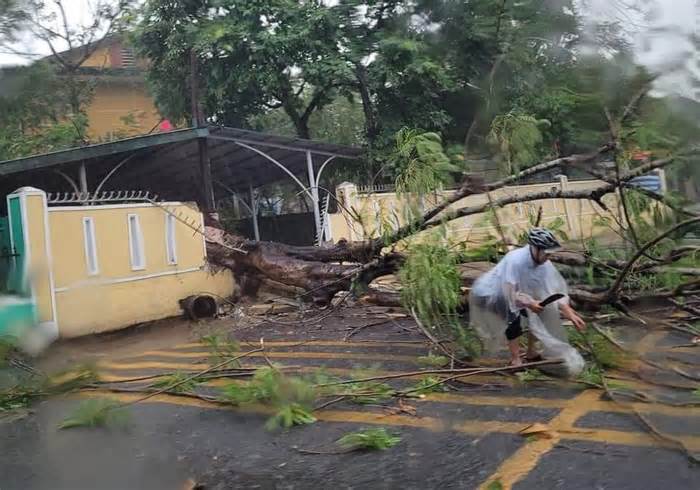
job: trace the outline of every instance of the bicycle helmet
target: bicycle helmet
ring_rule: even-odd
[[[561,245],[555,237],[552,232],[544,228],[532,228],[528,235],[528,243],[537,248],[544,250],[553,250],[561,247]]]

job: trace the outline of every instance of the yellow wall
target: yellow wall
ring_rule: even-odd
[[[112,37],[96,50],[79,66],[93,70],[85,77],[95,82],[93,97],[86,109],[89,123],[88,135],[93,142],[146,134],[160,122],[161,118],[146,87],[145,74],[149,63],[145,58],[136,57],[134,65],[124,68],[121,63],[122,49],[125,45],[120,37]],[[63,53],[77,62],[82,54],[82,50]],[[133,114],[136,124],[126,125],[122,118]],[[117,65],[113,66],[114,61]]]
[[[230,296],[235,288],[232,276],[227,270],[214,275],[204,270],[199,271],[116,284],[107,284],[80,288],[70,292],[57,292],[57,300],[60,336],[66,338],[120,329],[138,323],[175,316],[182,314],[178,300],[199,292],[209,292],[225,297]]]
[[[107,44],[93,52],[81,65],[82,67],[105,68],[122,68],[122,66],[113,66],[111,52],[114,50],[121,50],[124,45],[123,40],[115,40],[114,42]],[[143,69],[147,68],[149,62],[145,59],[140,57],[136,57],[135,62],[135,67]],[[128,42],[126,45],[129,46]]]
[[[30,265],[38,309],[42,320],[52,319],[52,277],[56,308],[56,320],[60,337],[71,337],[119,329],[134,324],[181,314],[179,300],[194,294],[207,292],[224,297],[230,296],[234,291],[235,284],[232,274],[227,270],[214,275],[210,273],[206,264],[206,249],[203,237],[180,221],[175,221],[176,264],[168,264],[166,248],[166,211],[150,204],[56,207],[46,210],[43,193],[33,189],[27,196],[26,213],[31,246]],[[136,270],[132,267],[129,244],[128,217],[130,213],[139,216],[146,267]],[[98,266],[97,274],[89,275],[88,270],[82,218],[92,218],[94,226]],[[202,216],[193,204],[168,203],[166,209],[189,221],[202,224]],[[49,241],[45,240],[44,219],[48,215]]]
[[[144,82],[107,83],[98,79],[93,98],[87,109],[90,136],[94,138],[106,137],[123,133],[123,136],[130,136],[147,133],[161,120],[151,96],[148,93]],[[138,125],[134,127],[125,125],[122,118],[133,114]]]
[[[388,227],[393,229],[406,224],[407,200],[393,192],[383,192],[379,193],[359,192],[357,187],[351,184],[343,184],[336,189],[336,194],[347,208],[353,208],[361,214],[364,227],[353,220],[348,214],[343,212],[329,215],[332,238],[335,242],[342,238],[353,241],[379,236]],[[585,200],[544,199],[527,203],[508,205],[497,210],[498,220],[507,237],[512,240],[530,227],[529,217],[530,213],[536,214],[539,207],[543,208],[543,226],[559,218],[566,223],[563,229],[571,240],[589,236],[600,230],[594,230],[594,222],[598,216],[611,216],[598,205]],[[448,238],[458,241],[481,242],[489,236],[498,236],[498,231],[485,213],[461,217],[447,224]],[[568,190],[592,189],[601,185],[603,181],[568,181],[564,178],[561,182],[505,187],[491,193],[491,200],[497,200],[508,196],[529,194],[550,191],[553,187]],[[412,204],[425,211],[452,195],[455,191],[445,191],[423,196],[422,200],[417,200]],[[488,204],[489,198],[485,193],[467,197],[450,206],[450,210]],[[604,197],[603,202],[617,215],[617,196],[613,194]]]
[[[83,217],[90,217],[94,219],[99,273],[96,280],[120,279],[164,272],[189,269],[202,266],[205,253],[202,236],[197,234],[193,237],[193,231],[181,222],[176,222],[177,265],[168,265],[166,260],[165,233],[165,212],[158,207],[148,204],[105,206],[77,206],[49,208],[49,216],[54,256],[56,257],[54,268],[54,277],[57,288],[74,287],[85,281],[96,282],[87,276],[83,234]],[[143,235],[146,263],[146,270],[132,271],[130,262],[127,217],[130,214],[138,215]],[[195,208],[183,204],[170,206],[166,208],[197,222],[201,221],[200,212]]]

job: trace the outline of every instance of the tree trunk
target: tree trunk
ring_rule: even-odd
[[[328,304],[337,292],[351,289],[353,282],[360,285],[366,285],[376,278],[396,271],[402,258],[394,253],[367,260],[366,256],[359,255],[363,249],[342,243],[331,248],[309,247],[297,247],[274,242],[261,242],[251,241],[239,236],[228,234],[219,228],[207,227],[207,255],[210,263],[230,269],[244,286],[244,292],[254,295],[263,278],[288,286],[299,288],[305,291],[306,299],[321,304]]]
[[[357,85],[361,97],[365,121],[365,133],[369,147],[373,148],[377,137],[380,132],[379,124],[376,115],[369,88],[369,83],[366,69],[363,65],[359,64],[355,68],[355,73],[358,84]]]

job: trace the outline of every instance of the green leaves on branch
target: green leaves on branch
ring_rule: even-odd
[[[317,420],[312,416],[313,404],[318,395],[313,385],[304,379],[297,377],[288,376],[276,369],[268,367],[258,369],[251,380],[245,383],[231,383],[223,391],[222,400],[236,405],[254,403],[261,403],[272,407],[276,413],[267,423],[266,427],[273,429],[279,427],[288,428],[294,425],[301,425],[315,422]]]
[[[571,343],[583,352],[587,352],[595,361],[596,365],[602,368],[617,368],[622,367],[626,360],[628,360],[628,356],[614,345],[609,339],[592,329],[588,329],[584,332],[580,332],[572,328],[568,328],[568,336]],[[612,339],[612,332],[604,332]]]
[[[292,403],[281,406],[276,414],[267,421],[265,425],[268,430],[273,430],[279,428],[289,428],[296,425],[301,425],[310,424],[316,422],[317,420],[311,413],[310,409],[298,403]]]
[[[120,425],[124,425],[128,419],[128,414],[125,409],[120,407],[120,403],[114,400],[102,399],[89,399],[79,404],[75,411],[60,424],[58,428],[63,429],[82,427],[100,427]]]
[[[461,170],[452,163],[444,151],[440,134],[429,132],[421,132],[413,129],[403,128],[397,133],[395,150],[388,160],[396,177],[396,188],[398,193],[410,193],[421,195],[435,191],[451,180],[450,173]]]
[[[201,97],[206,115],[216,119],[217,123],[239,127],[249,126],[249,118],[273,109],[284,111],[299,137],[309,137],[309,116],[333,101],[352,76],[351,67],[346,64],[338,51],[339,27],[330,10],[319,1],[267,0],[252,2],[220,0],[213,9],[209,2],[172,2],[165,0],[151,0],[145,3],[134,37],[140,53],[152,61],[148,78],[162,113],[177,120],[190,117],[189,90],[190,55],[198,59]]]
[[[392,387],[385,383],[368,381],[366,382],[357,382],[344,385],[336,393],[336,395],[348,397],[351,402],[358,404],[376,404],[383,403],[389,400],[396,392]]]
[[[421,366],[425,367],[440,368],[445,366],[449,364],[450,359],[448,357],[441,355],[435,355],[432,353],[430,353],[426,356],[421,356],[417,358],[417,363]]]
[[[45,63],[37,63],[30,66],[7,69],[0,80],[0,160],[17,158],[29,155],[60,150],[82,144],[88,127],[88,119],[84,112],[73,114],[70,107],[66,81],[60,78],[53,67]],[[80,103],[85,106],[91,97],[91,87],[84,87],[85,94]],[[76,84],[88,83],[83,81],[75,81]]]
[[[459,255],[452,249],[444,245],[434,236],[430,236],[426,242],[413,244],[408,251],[406,259],[398,274],[402,284],[401,296],[404,306],[410,311],[414,311],[423,325],[430,330],[441,340],[450,340],[456,343],[466,354],[473,355],[479,351],[479,344],[473,332],[462,325],[458,317],[457,309],[461,301],[461,279],[458,267],[459,263]]]
[[[535,162],[540,155],[541,145],[543,141],[542,129],[552,125],[547,119],[537,119],[530,115],[509,112],[509,113],[497,116],[493,119],[488,137],[489,142],[497,148],[501,158],[503,173],[508,174],[515,173]]]
[[[98,376],[93,367],[88,365],[78,365],[69,370],[48,376],[38,371],[27,372],[23,369],[15,369],[9,363],[5,366],[0,366],[2,369],[0,382],[3,386],[0,390],[0,412],[26,408],[35,402],[47,396],[62,394],[74,391],[97,380]],[[0,341],[0,346],[4,345]]]
[[[193,393],[197,387],[201,382],[196,379],[188,379],[192,375],[185,373],[175,373],[175,374],[164,376],[150,386],[154,388],[159,389],[169,388],[168,391],[179,393]]]
[[[460,293],[461,280],[458,268],[458,256],[436,240],[432,239],[425,243],[414,244],[409,251],[405,262],[399,272],[402,288],[401,295],[403,303],[408,310],[414,310],[421,321],[426,325],[431,326],[438,325],[446,321],[453,321],[461,298]]]
[[[207,346],[211,353],[210,360],[211,365],[220,363],[228,358],[232,358],[240,354],[240,345],[234,340],[227,339],[220,335],[212,334],[200,337],[200,341]],[[230,365],[235,366],[240,366],[240,362],[235,361]]]
[[[371,428],[349,433],[338,439],[337,444],[348,451],[361,450],[385,450],[393,447],[401,441],[401,436],[391,434],[384,428]]]
[[[418,383],[409,389],[410,392],[417,395],[425,395],[431,393],[440,392],[444,392],[449,391],[449,388],[444,384],[440,378],[433,376],[424,376]]]

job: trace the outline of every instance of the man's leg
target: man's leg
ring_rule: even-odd
[[[521,365],[522,361],[520,355],[520,344],[519,339],[522,335],[521,312],[509,313],[509,317],[508,326],[505,332],[511,357],[510,365],[517,366]]]
[[[523,364],[522,360],[520,356],[520,343],[518,338],[514,339],[508,341],[508,346],[510,353],[511,358],[510,365],[515,366],[519,366]]]

